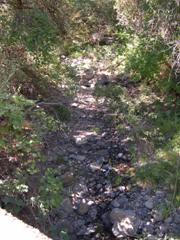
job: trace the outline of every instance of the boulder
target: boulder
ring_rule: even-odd
[[[119,238],[123,238],[128,236],[133,237],[134,237],[137,235],[139,226],[140,226],[140,221],[137,216],[136,216],[134,211],[130,210],[122,210],[118,208],[114,208],[111,212],[110,215],[110,219],[113,224],[112,231],[115,237]]]

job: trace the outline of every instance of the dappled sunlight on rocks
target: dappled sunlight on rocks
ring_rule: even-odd
[[[160,213],[159,209],[155,211],[154,206],[160,204],[164,204],[164,193],[160,194],[155,192],[149,187],[145,188],[133,184],[132,180],[135,174],[135,169],[131,162],[127,148],[127,144],[133,140],[128,136],[120,136],[107,119],[114,116],[109,109],[105,97],[101,96],[97,98],[94,95],[95,86],[106,89],[114,83],[114,77],[104,70],[94,69],[91,61],[87,59],[83,68],[83,57],[77,61],[72,59],[73,64],[80,76],[80,85],[75,97],[70,104],[72,111],[73,118],[69,124],[68,141],[62,145],[65,160],[61,169],[66,169],[67,176],[73,175],[69,182],[68,186],[64,191],[65,196],[68,197],[68,201],[64,201],[57,214],[67,220],[58,220],[58,227],[66,227],[70,236],[75,236],[74,239],[96,239],[100,240],[119,239],[131,239],[146,233],[150,236],[165,234],[162,231],[163,221],[156,221],[156,215]],[[117,89],[118,94],[121,89]],[[72,61],[69,59],[68,64]]]

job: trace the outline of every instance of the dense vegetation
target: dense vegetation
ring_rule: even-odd
[[[3,206],[18,213],[25,209],[30,212],[31,218],[35,215],[41,218],[59,205],[61,201],[59,194],[64,186],[56,179],[57,171],[45,165],[46,159],[43,153],[44,145],[43,138],[49,131],[58,131],[64,127],[70,118],[70,112],[63,104],[64,96],[72,96],[76,90],[78,84],[72,68],[68,68],[61,64],[60,55],[72,57],[88,54],[92,54],[97,58],[103,58],[109,60],[109,68],[118,81],[118,85],[107,86],[96,88],[95,92],[96,96],[105,96],[115,114],[114,121],[119,132],[124,136],[129,136],[129,149],[135,168],[133,175],[134,180],[140,184],[165,185],[169,189],[170,199],[167,209],[180,205],[180,87],[180,47],[178,19],[179,7],[179,1],[155,0],[146,1],[118,0],[114,1],[108,0],[87,1],[83,0],[51,0],[47,1],[37,0],[28,1],[14,0],[1,4],[0,9],[0,69],[1,74],[0,79],[0,201]],[[101,44],[105,37],[113,39],[111,44]],[[57,98],[63,105],[47,105],[43,102],[57,102]],[[99,34],[99,39],[93,40],[92,34]],[[36,186],[32,185],[35,179]]]

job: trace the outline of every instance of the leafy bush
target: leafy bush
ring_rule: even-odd
[[[179,87],[178,83],[174,80],[171,68],[168,62],[170,57],[170,51],[168,46],[164,44],[161,40],[145,38],[138,38],[133,44],[131,48],[127,49],[125,57],[126,57],[125,71],[130,73],[132,77],[135,81],[142,81],[149,84],[153,86],[153,88],[157,87],[159,91],[166,92],[178,92]]]
[[[151,0],[149,1],[145,0],[141,1],[135,0],[116,0],[116,4],[117,16],[120,24],[125,27],[133,29],[137,34],[143,34],[153,36],[160,36],[164,39],[173,39],[177,34],[176,30],[178,30],[178,2],[174,0],[170,2],[163,0]]]
[[[41,210],[46,212],[50,210],[51,209],[56,208],[61,205],[60,204],[62,200],[61,196],[62,188],[62,184],[58,177],[57,179],[58,174],[59,173],[55,170],[51,168],[48,168],[45,173],[44,177],[41,180],[41,182],[39,190],[39,196],[38,200]]]
[[[148,1],[116,0],[116,7],[119,24],[127,29],[131,29],[138,37],[138,42],[133,47],[127,61],[129,60],[128,67],[127,69],[134,73],[136,78],[149,79],[159,81],[161,88],[168,92],[170,90],[178,92],[179,90],[179,83],[177,75],[179,72],[180,67],[179,62],[179,56],[180,52],[178,46],[179,46],[178,39],[178,5],[177,1],[155,0]]]
[[[180,145],[179,143],[180,139],[180,134],[179,132],[171,139],[170,139],[166,145],[161,147],[158,151],[156,156],[158,160],[154,163],[152,162],[148,162],[137,170],[136,176],[138,180],[148,183],[156,185],[159,184],[162,186],[168,186],[171,192],[171,199],[172,203],[178,206],[180,205],[180,157],[179,159]]]
[[[58,33],[56,28],[48,17],[45,13],[38,9],[29,10],[25,9],[18,12],[16,16],[12,20],[11,24],[10,25],[11,29],[9,35],[9,42],[14,44],[15,43],[19,43],[25,46],[29,52],[31,52],[34,54],[36,61],[40,63],[44,61],[49,61],[51,58],[51,52],[54,48],[56,42],[57,43],[58,37],[57,39]],[[20,17],[21,21],[19,23],[19,19]]]

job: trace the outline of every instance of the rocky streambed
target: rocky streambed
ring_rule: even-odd
[[[105,99],[98,100],[93,96],[94,88],[98,81],[103,85],[108,84],[109,79],[109,75],[103,72],[104,68],[103,63],[92,63],[92,60],[87,58],[81,58],[76,60],[66,59],[65,64],[70,64],[76,69],[80,82],[79,89],[75,97],[69,106],[72,112],[72,118],[69,124],[69,130],[62,137],[62,133],[57,134],[51,133],[47,137],[48,147],[47,152],[48,164],[56,164],[58,158],[63,159],[60,164],[56,166],[59,172],[59,178],[63,183],[64,187],[63,194],[63,202],[59,208],[51,213],[55,227],[60,230],[64,230],[68,232],[69,239],[73,240],[80,239],[84,240],[107,239],[146,239],[150,240],[159,239],[169,239],[170,234],[178,236],[180,233],[180,210],[176,209],[167,217],[163,215],[161,207],[166,203],[166,191],[163,189],[154,190],[149,187],[143,188],[134,183],[124,172],[131,167],[131,160],[123,140],[113,128],[110,122],[110,109],[106,108]]]

